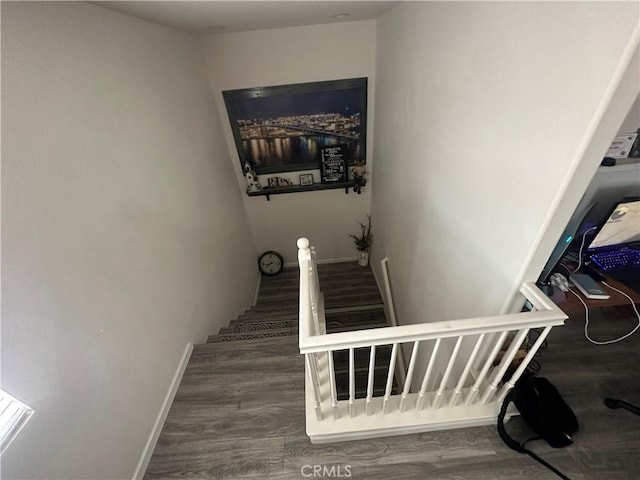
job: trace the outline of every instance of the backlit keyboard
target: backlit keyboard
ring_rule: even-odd
[[[632,266],[640,266],[640,250],[633,249],[626,247],[624,247],[617,250],[602,252],[589,256],[602,270],[607,271],[616,269],[621,267]]]

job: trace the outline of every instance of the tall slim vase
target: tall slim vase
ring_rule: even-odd
[[[369,251],[367,250],[357,250],[358,254],[358,265],[364,267],[368,266],[369,260]]]

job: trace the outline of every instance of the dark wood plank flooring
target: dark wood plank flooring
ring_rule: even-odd
[[[493,427],[480,427],[324,445],[312,445],[305,434],[303,395],[303,361],[297,350],[297,336],[200,345],[194,352],[144,478],[297,479],[312,478],[313,465],[334,467],[333,477],[364,479],[479,479],[556,479],[555,475],[529,458],[509,450],[502,442]],[[623,410],[610,410],[603,405],[603,397],[612,396],[640,406],[640,331],[625,341],[607,346],[592,345],[583,336],[584,316],[577,313],[569,319],[566,326],[555,328],[548,337],[548,347],[539,357],[541,376],[546,376],[556,385],[579,419],[580,431],[574,436],[575,444],[565,449],[552,449],[542,442],[533,442],[530,447],[574,480],[599,479],[640,479],[640,417]],[[630,310],[608,309],[592,313],[590,334],[595,339],[608,339],[630,330],[636,322]],[[515,438],[529,434],[521,419],[515,418],[506,426]]]

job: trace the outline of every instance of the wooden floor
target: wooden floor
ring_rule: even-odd
[[[511,451],[502,443],[493,427],[481,427],[325,445],[312,445],[305,434],[303,395],[303,361],[297,350],[296,336],[203,345],[194,352],[144,479],[172,478],[283,479],[323,478],[388,479],[556,479],[555,475],[529,458]],[[580,425],[574,445],[564,449],[553,449],[540,442],[531,443],[531,448],[573,480],[588,479],[640,479],[640,417],[623,410],[610,410],[603,405],[604,397],[610,396],[640,405],[640,332],[620,343],[608,346],[591,345],[583,336],[584,316],[574,314],[564,327],[554,328],[548,339],[548,348],[540,354],[541,375],[550,378],[577,415]],[[608,310],[592,314],[590,335],[601,340],[625,333],[635,324],[629,311]],[[506,426],[514,437],[529,435],[521,420],[517,417]],[[313,476],[313,467],[324,469],[324,476]]]

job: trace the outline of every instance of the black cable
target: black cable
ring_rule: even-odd
[[[523,447],[523,452],[546,467],[553,472],[558,476],[564,480],[572,480],[564,474],[563,473],[540,457],[531,451]]]
[[[525,442],[521,443],[509,436],[505,428],[504,421],[508,405],[513,401],[515,394],[514,388],[507,393],[507,395],[503,401],[497,420],[497,428],[499,435],[508,447],[520,453],[529,455],[533,459],[545,466],[551,471],[564,480],[572,480],[553,466],[528,449],[523,446],[534,438],[531,438]]]

